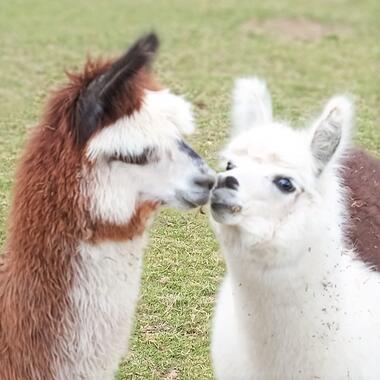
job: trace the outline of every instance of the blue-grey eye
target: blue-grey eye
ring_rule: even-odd
[[[226,171],[231,170],[235,168],[235,165],[230,161],[227,162]]]
[[[275,178],[273,182],[280,191],[284,193],[293,193],[296,189],[292,182],[293,181],[289,178],[279,176]]]

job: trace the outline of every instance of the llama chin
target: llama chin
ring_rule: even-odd
[[[286,124],[273,121],[270,95],[264,82],[256,78],[237,80],[234,95],[232,139],[222,154],[227,164],[226,172],[220,173],[211,196],[211,222],[221,246],[227,265],[227,274],[218,294],[212,332],[212,359],[217,380],[284,379],[380,379],[380,364],[377,353],[380,349],[380,274],[362,262],[345,236],[348,220],[347,199],[341,179],[341,164],[350,145],[353,116],[353,107],[350,100],[344,96],[333,97],[326,105],[321,115],[310,128],[300,130],[292,129]]]
[[[97,379],[112,379],[121,357],[126,354],[139,292],[141,265],[147,230],[153,217],[161,204],[180,209],[190,209],[206,203],[214,181],[214,174],[201,157],[184,142],[181,133],[190,133],[194,128],[191,106],[181,97],[159,87],[154,80],[149,66],[159,45],[155,33],[140,38],[122,57],[112,61],[88,61],[82,73],[69,74],[69,83],[52,95],[40,123],[34,130],[21,160],[16,180],[5,251],[0,267],[0,379],[5,380],[28,379],[38,380]]]

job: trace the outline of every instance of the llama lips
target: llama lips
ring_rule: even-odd
[[[227,212],[233,214],[237,214],[241,212],[242,206],[237,203],[234,195],[231,190],[219,189],[212,191],[211,202],[211,207],[212,211],[216,213],[221,212]]]
[[[209,198],[209,192],[192,194],[182,194],[181,192],[177,192],[176,197],[181,203],[185,208],[190,208],[188,209],[194,208],[205,205],[208,202]]]
[[[212,210],[215,211],[223,210],[223,211],[227,210],[234,214],[241,212],[242,208],[240,205],[230,205],[223,203],[216,203],[212,202],[211,205]]]

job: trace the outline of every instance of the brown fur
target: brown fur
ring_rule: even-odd
[[[40,126],[28,146],[18,172],[10,221],[10,227],[0,279],[0,378],[8,380],[19,379],[50,379],[54,377],[51,369],[54,339],[61,334],[63,314],[69,306],[68,293],[72,280],[72,265],[75,258],[75,244],[82,234],[81,228],[86,226],[86,220],[83,200],[78,198],[79,185],[76,174],[79,170],[81,161],[79,153],[72,149],[70,141],[58,130],[53,132]]]
[[[93,80],[106,72],[112,65],[112,61],[96,60],[89,59],[84,68],[83,72],[75,73],[67,73],[70,79],[70,83],[64,90],[57,93],[56,102],[54,98],[48,108],[53,122],[49,128],[55,128],[54,115],[59,117],[59,113],[62,102],[68,102],[73,105],[70,110],[69,121],[69,131],[74,137],[75,141],[82,140],[80,136],[87,133],[80,128],[73,129],[76,124],[75,119],[76,115],[75,104],[83,92]],[[108,112],[104,115],[100,124],[98,130],[104,127],[112,124],[121,117],[131,115],[135,110],[138,111],[142,105],[143,93],[144,89],[148,89],[154,91],[161,89],[160,85],[155,81],[148,71],[141,69],[135,76],[133,80],[124,84],[117,97],[112,98],[112,106],[107,107]]]
[[[96,244],[105,240],[120,241],[124,241],[132,239],[135,236],[141,235],[144,231],[148,220],[158,207],[158,204],[154,202],[145,202],[137,207],[133,216],[128,224],[120,225],[98,222],[92,228],[91,234],[88,239],[91,243]]]
[[[344,182],[349,189],[349,197],[348,197],[350,216],[350,222],[349,236],[354,243],[359,253],[364,260],[375,267],[380,271],[380,161],[362,150],[355,149],[348,156],[345,163],[345,169],[343,173]]]
[[[130,115],[135,111],[141,110],[140,109],[143,97],[143,91],[146,89],[154,91],[157,91],[162,89],[160,85],[156,82],[149,72],[143,69],[136,74],[134,80],[126,83],[124,85],[118,96],[112,99],[112,107],[110,107],[111,112],[106,115],[102,123],[102,127],[112,124],[121,117]],[[104,73],[111,65],[113,61],[94,60],[96,61],[89,60],[85,67],[84,73],[78,75],[68,74],[74,82],[78,83],[81,89],[89,83],[96,77]]]
[[[150,203],[140,205],[130,223],[122,226],[111,226],[92,222],[87,212],[86,200],[80,196],[81,169],[90,163],[85,161],[81,148],[75,143],[77,131],[73,130],[76,102],[82,90],[97,76],[105,71],[110,63],[88,61],[83,73],[69,75],[70,81],[68,85],[55,93],[52,97],[40,124],[33,133],[20,164],[15,185],[13,202],[9,224],[9,232],[0,269],[0,380],[48,380],[54,377],[52,366],[64,358],[63,354],[57,357],[55,342],[63,333],[63,319],[70,306],[68,294],[73,280],[73,264],[81,259],[76,255],[76,246],[79,240],[90,239],[93,243],[106,239],[128,239],[143,233],[147,219],[157,206]],[[123,95],[116,101],[112,113],[108,113],[103,121],[105,127],[121,116],[131,113],[142,105],[142,88],[154,88],[153,83],[146,71],[137,74],[124,90]]]

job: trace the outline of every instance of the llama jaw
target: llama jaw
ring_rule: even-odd
[[[181,209],[192,209],[207,204],[210,198],[210,194],[215,184],[216,174],[198,154],[185,144],[183,142],[181,149],[188,154],[199,169],[200,172],[191,180],[191,185],[187,185],[184,189],[176,189],[174,196],[176,203],[178,203],[177,207]]]
[[[180,208],[189,209],[195,208],[201,206],[202,206],[208,203],[210,196],[210,191],[208,188],[204,188],[203,190],[186,193],[182,191],[178,191],[175,196],[180,205]]]
[[[224,224],[236,224],[236,217],[240,215],[242,210],[242,206],[236,199],[236,190],[222,188],[212,190],[211,201],[211,213],[214,219],[218,222]]]

